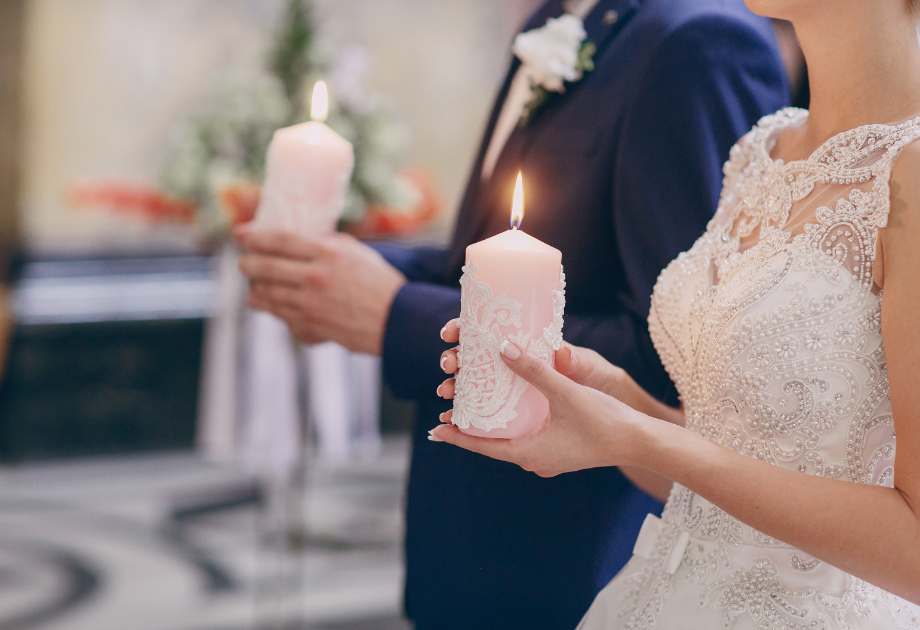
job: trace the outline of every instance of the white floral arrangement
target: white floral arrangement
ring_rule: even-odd
[[[310,3],[305,0],[290,0],[266,69],[245,75],[229,74],[219,79],[198,112],[194,112],[175,128],[168,141],[160,185],[167,194],[196,203],[195,223],[200,233],[212,239],[224,236],[233,219],[222,205],[227,189],[257,190],[264,174],[266,150],[276,129],[306,119],[305,91],[317,78],[327,78],[336,97],[327,123],[354,145],[356,161],[342,222],[359,224],[371,207],[383,207],[396,212],[411,213],[423,199],[418,187],[403,174],[409,137],[405,124],[377,99],[365,92],[367,55],[363,48],[347,47],[334,51],[334,56],[316,44]]]
[[[289,123],[292,109],[280,82],[273,75],[228,75],[218,80],[200,111],[192,114],[173,129],[167,139],[166,156],[160,176],[161,188],[174,197],[191,200],[197,204],[195,223],[199,232],[205,236],[218,235],[227,230],[229,220],[220,204],[220,192],[226,188],[240,183],[261,181],[264,169],[264,153],[276,129]]]
[[[519,34],[513,43],[513,52],[521,62],[521,70],[530,82],[531,95],[519,122],[523,126],[529,123],[553,93],[560,94],[565,92],[566,85],[577,83],[589,72],[593,70],[596,45],[588,39],[583,22],[578,16],[565,14],[557,18],[550,18],[544,26]]]

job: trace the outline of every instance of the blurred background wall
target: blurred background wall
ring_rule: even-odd
[[[140,182],[154,181],[164,156],[164,141],[178,117],[194,109],[221,74],[244,73],[262,64],[285,2],[281,0],[31,0],[24,2],[3,0],[4,18],[24,8],[24,103],[22,224],[28,246],[45,250],[84,249],[104,245],[141,244],[148,234],[121,224],[113,233],[111,216],[76,212],[67,206],[64,196],[67,186],[81,179],[111,178]],[[471,161],[492,96],[508,61],[510,37],[535,0],[438,0],[320,0],[314,3],[323,45],[333,49],[355,44],[368,49],[368,85],[411,123],[410,161],[430,169],[447,208],[432,229],[440,237],[451,224],[451,213]],[[9,146],[0,149],[4,165],[11,161]],[[16,48],[16,38],[4,37],[2,46]],[[9,30],[16,21],[4,19],[2,28]]]
[[[10,0],[0,4],[0,136],[2,140],[0,150],[0,279],[3,275],[2,268],[5,264],[3,253],[10,245],[16,231],[19,217],[18,206],[19,177],[21,158],[20,147],[22,110],[21,105],[23,32],[22,28],[25,4],[25,0]]]
[[[188,217],[189,203],[163,184],[175,137],[189,139],[240,117],[233,107],[271,108],[278,100],[253,98],[272,87],[250,77],[262,71],[289,18],[293,0],[0,0],[0,627],[21,630],[243,630],[254,628],[330,630],[406,630],[400,616],[402,508],[408,446],[404,429],[412,412],[381,392],[373,359],[361,358],[367,383],[347,390],[374,418],[372,447],[337,458],[315,456],[324,439],[304,445],[295,479],[278,483],[228,457],[216,463],[196,448],[203,376],[222,366],[234,375],[240,351],[224,362],[207,360],[210,332],[225,330],[240,340],[246,315],[232,246],[226,245],[226,225],[218,237],[203,234],[200,216]],[[508,65],[511,37],[538,0],[301,0],[312,9],[317,58],[365,67],[371,136],[354,145],[376,155],[363,175],[391,177],[404,165],[422,170],[410,222],[400,213],[357,231],[363,235],[434,241],[445,239],[497,86]],[[219,212],[251,211],[255,168],[238,187],[208,189],[208,204],[220,197]],[[215,87],[235,80],[236,97],[214,101]],[[378,109],[399,122],[400,132],[376,119]],[[264,126],[273,120],[264,111],[246,111]],[[172,163],[174,177],[200,165],[193,159],[189,168]],[[187,127],[204,110],[206,125]],[[398,159],[388,153],[394,144],[403,147]],[[347,363],[341,386],[357,364]],[[228,390],[246,389],[231,379]],[[233,399],[221,409],[237,411]]]

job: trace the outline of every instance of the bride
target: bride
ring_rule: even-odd
[[[806,56],[812,84],[812,111],[787,109],[764,119],[736,145],[727,164],[720,206],[701,239],[663,271],[655,289],[648,325],[658,350],[682,397],[680,411],[657,403],[624,373],[588,349],[566,346],[557,352],[555,371],[507,340],[500,351],[508,367],[543,391],[552,404],[549,421],[538,434],[512,441],[472,438],[450,425],[449,411],[431,438],[517,464],[545,477],[591,467],[618,465],[641,487],[668,500],[662,518],[648,517],[630,563],[597,598],[582,623],[582,628],[920,629],[920,451],[920,142],[920,50],[915,29],[920,11],[917,0],[747,0],[753,11],[793,21]],[[453,320],[442,332],[446,342],[457,342],[460,324]],[[438,391],[451,398],[455,383],[449,378]],[[453,349],[443,364],[456,366]]]

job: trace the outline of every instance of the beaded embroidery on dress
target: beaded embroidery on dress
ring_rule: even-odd
[[[650,332],[664,364],[678,388],[686,412],[688,428],[723,446],[786,469],[864,484],[892,486],[895,440],[880,322],[883,280],[875,263],[878,231],[887,224],[891,167],[904,146],[920,138],[920,117],[892,125],[867,125],[833,136],[807,159],[787,162],[770,157],[778,133],[808,119],[805,110],[787,109],[762,119],[733,149],[724,171],[724,187],[718,210],[702,237],[663,271],[655,287],[649,319]],[[675,484],[665,509],[656,538],[641,557],[637,555],[598,597],[580,628],[603,629],[896,630],[920,629],[920,608],[866,583],[742,523],[688,489]]]

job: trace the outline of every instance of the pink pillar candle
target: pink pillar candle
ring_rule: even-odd
[[[514,438],[534,432],[541,427],[548,414],[548,401],[538,390],[512,372],[503,362],[500,355],[501,344],[506,338],[550,365],[553,361],[554,351],[561,345],[564,308],[564,277],[560,251],[517,229],[512,229],[467,247],[461,284],[461,302],[459,364],[452,420],[464,433],[481,437]]]
[[[328,98],[324,83],[318,82],[313,94],[312,107],[313,120],[276,130],[268,150],[265,177],[255,224],[259,227],[289,231],[305,236],[311,236],[333,231],[344,209],[347,191],[354,164],[353,146],[323,122],[328,108]]]

